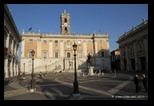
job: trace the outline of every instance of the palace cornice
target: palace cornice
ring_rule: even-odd
[[[68,39],[92,39],[93,36],[87,36],[83,35],[85,36],[75,35],[56,35],[58,36],[55,35],[51,36],[53,35],[47,36],[48,35],[43,35],[37,34],[39,35],[22,35],[22,37],[34,37],[47,38],[55,38]],[[102,35],[102,36],[99,35],[98,37],[96,34],[95,38],[109,38],[109,36]]]
[[[12,34],[13,32],[16,36],[17,34],[17,38],[19,39],[19,42],[21,42],[21,37],[19,33],[15,23],[13,19],[11,14],[10,13],[8,8],[6,4],[4,6],[4,17],[8,23],[11,23],[9,24],[11,29],[12,29]],[[4,25],[5,27],[5,22]]]
[[[119,43],[125,39],[129,38],[137,34],[138,33],[139,33],[147,29],[148,29],[148,20],[146,20],[146,21],[137,26],[124,34],[121,36],[120,36],[118,41],[116,42]]]

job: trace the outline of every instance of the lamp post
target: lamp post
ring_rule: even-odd
[[[35,87],[34,74],[34,57],[35,51],[33,50],[31,51],[32,57],[32,73],[31,77],[32,75],[31,85],[32,93]]]
[[[23,79],[25,79],[25,63],[23,63],[24,67]]]
[[[73,88],[74,86],[73,92],[73,96],[79,96],[80,95],[78,87],[77,75],[76,68],[76,54],[77,46],[74,42],[73,48],[74,52],[74,70],[75,68],[74,77],[74,81],[73,86],[74,84]]]
[[[63,60],[63,70],[65,70],[65,57]]]
[[[69,71],[70,69],[70,57],[68,57],[69,63]]]
[[[45,63],[45,67],[46,73],[45,71],[45,76],[47,76],[47,66],[46,62]],[[46,57],[44,57],[44,62],[45,60],[46,61]]]

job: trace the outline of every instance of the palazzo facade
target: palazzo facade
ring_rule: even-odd
[[[19,67],[18,56],[19,56],[18,54],[19,44],[21,41],[21,37],[18,31],[11,14],[6,4],[4,4],[4,78],[8,78],[10,77],[17,76],[19,73]]]
[[[121,53],[120,58],[121,70],[131,71],[129,70],[136,71],[148,71],[148,20],[144,20],[143,18],[143,22],[137,26],[136,27],[132,27],[132,29],[124,34],[125,35],[120,36],[117,42],[118,44],[119,42],[120,55]]]
[[[60,21],[61,21],[60,25],[60,29],[61,33],[60,34],[48,33],[41,33],[40,31],[36,32],[30,32],[32,31],[27,32],[23,31],[22,36],[22,45],[21,66],[21,70],[26,73],[31,73],[32,71],[32,64],[31,51],[33,50],[35,51],[34,60],[34,71],[37,72],[52,72],[58,70],[65,71],[69,71],[74,69],[74,53],[72,45],[75,43],[77,44],[77,50],[76,54],[77,54],[76,58],[77,70],[86,70],[87,68],[87,58],[88,54],[92,54],[90,55],[93,56],[93,63],[94,69],[103,69],[110,70],[110,65],[109,38],[108,34],[71,34],[70,31],[70,14],[66,13],[65,9],[64,11],[60,17]]]

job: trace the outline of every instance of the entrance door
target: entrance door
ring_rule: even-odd
[[[145,57],[141,57],[140,59],[141,65],[141,70],[146,70],[146,61]]]
[[[131,59],[131,66],[134,71],[135,69],[135,59]]]

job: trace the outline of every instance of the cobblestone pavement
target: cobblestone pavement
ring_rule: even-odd
[[[37,91],[35,92],[30,92],[27,87],[28,83],[31,79],[32,78],[28,75],[27,74],[26,79],[22,79],[18,80],[15,78],[10,79],[10,81],[6,80],[4,80],[4,100],[128,100],[132,99],[141,100],[148,100],[148,93],[142,92],[144,91],[137,93],[139,94],[134,93],[134,89],[131,90],[130,88],[132,85],[133,89],[134,87],[130,81],[120,80],[118,78],[123,75],[129,75],[131,79],[136,74],[132,72],[130,73],[125,73],[117,72],[117,76],[116,78],[113,74],[112,80],[110,80],[111,78],[109,73],[104,75],[102,80],[102,77],[97,75],[92,77],[88,77],[88,75],[83,76],[83,75],[78,74],[78,79],[80,82],[80,87],[79,85],[80,91],[80,96],[74,96],[72,95],[73,89],[72,83],[73,79],[73,73],[59,73],[56,75],[53,73],[49,73],[47,77],[42,77],[44,78],[40,79],[37,77],[35,78]],[[97,88],[101,80],[102,82],[103,80],[105,85],[100,86],[104,88],[101,90],[103,88]],[[117,91],[116,87],[119,88],[121,87],[121,89]],[[110,87],[114,87],[110,90],[108,90]],[[93,81],[97,81],[97,83],[93,83]],[[105,82],[109,82],[106,85]],[[115,85],[118,84],[118,86]],[[125,94],[127,95],[122,95]]]

